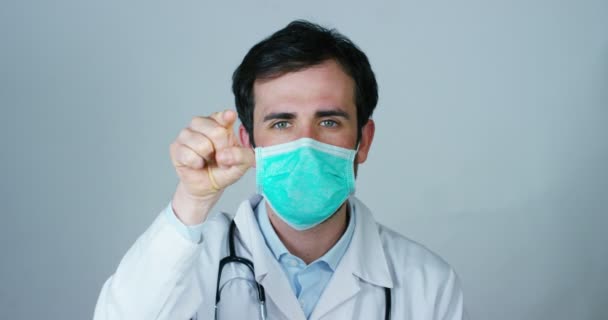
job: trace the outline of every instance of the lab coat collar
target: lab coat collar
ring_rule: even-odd
[[[360,280],[376,286],[392,288],[393,284],[384,250],[378,230],[378,226],[369,209],[354,196],[348,199],[355,208],[356,221],[354,234],[349,246],[311,316],[311,319],[319,318],[356,294],[360,289]],[[249,200],[242,203],[237,212],[235,220],[243,244],[251,254],[255,269],[256,280],[265,287],[267,293],[283,313],[294,319],[306,319],[294,294],[284,294],[292,290],[288,280],[276,259],[267,247],[256,221],[253,210],[260,202],[262,198],[260,195],[254,195]]]
[[[257,206],[261,204],[262,196],[258,194],[254,194],[249,200],[242,203],[238,209],[234,219],[240,236],[242,240],[242,245],[252,254],[252,262],[254,263],[256,279],[259,282],[265,277],[268,272],[268,263],[271,259],[275,260],[273,254],[267,247],[256,220],[254,210]]]
[[[383,245],[380,237],[378,225],[369,209],[357,198],[353,196],[348,199],[354,207],[357,221],[351,245],[345,254],[350,256],[354,259],[345,265],[352,269],[352,273],[361,279],[373,285],[390,288],[394,287]]]
[[[378,230],[378,226],[369,210],[363,203],[353,196],[348,199],[354,207],[356,218],[355,230],[350,245],[319,300],[317,305],[311,315],[311,319],[318,319],[356,295],[360,291],[361,282],[365,282],[375,286],[393,288],[393,283]]]

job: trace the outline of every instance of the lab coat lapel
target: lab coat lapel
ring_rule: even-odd
[[[305,316],[296,298],[284,272],[268,248],[262,235],[260,230],[252,208],[258,205],[262,198],[261,196],[255,194],[248,202],[244,202],[239,208],[235,217],[235,221],[241,240],[242,245],[251,253],[252,261],[254,264],[256,281],[264,287],[267,298],[271,300],[276,306],[288,319],[305,320]]]
[[[310,319],[318,319],[357,294],[360,290],[359,280],[355,276],[351,267],[355,264],[356,255],[348,254],[351,248],[349,248],[342,259],[324,291],[311,315]],[[353,318],[351,314],[349,318]]]
[[[317,304],[310,318],[318,319],[356,295],[360,290],[360,281],[364,281],[380,287],[393,287],[393,283],[380,237],[378,231],[378,227],[369,209],[360,201],[354,197],[348,198],[354,208],[355,220],[355,230],[351,242]]]

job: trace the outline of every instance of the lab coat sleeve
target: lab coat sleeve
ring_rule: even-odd
[[[147,230],[140,236],[122,259],[116,271],[104,284],[97,303],[94,315],[94,320],[150,320],[189,319],[195,311],[202,299],[200,285],[200,281],[196,280],[195,264],[197,263],[197,257],[204,239],[199,243],[191,241],[183,236],[168,219],[165,214],[161,213]]]
[[[450,268],[447,274],[445,282],[438,294],[438,298],[436,306],[436,320],[462,320],[466,319],[463,294],[459,279],[454,270]]]
[[[186,225],[178,219],[175,213],[172,208],[172,201],[166,208],[163,213],[168,220],[173,226],[184,238],[188,239],[193,242],[198,243],[202,240],[202,234],[204,226],[204,223],[199,224],[191,226]]]

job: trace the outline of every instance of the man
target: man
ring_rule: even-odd
[[[374,136],[375,124],[370,118],[377,102],[377,83],[366,56],[349,40],[339,33],[305,21],[295,21],[253,47],[233,75],[233,87],[238,115],[242,123],[235,137],[232,127],[237,115],[230,109],[207,117],[195,117],[171,145],[170,154],[180,180],[172,201],[127,253],[113,276],[104,284],[95,312],[95,319],[243,319],[462,319],[463,297],[456,274],[448,264],[427,249],[376,223],[368,209],[352,195],[357,167],[366,160]],[[222,213],[209,214],[225,188],[234,183],[251,167],[255,167],[259,194],[242,203],[234,218]]]

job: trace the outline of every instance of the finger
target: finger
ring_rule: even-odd
[[[173,143],[171,146],[171,155],[172,162],[175,167],[186,167],[194,169],[202,169],[205,164],[205,160],[198,154],[188,147],[182,144],[177,143]]]
[[[255,156],[254,152],[252,148],[248,148],[236,146],[223,149],[218,151],[215,158],[217,164],[221,167],[226,167],[237,166],[243,168],[247,168],[251,167],[255,165]]]
[[[227,129],[232,129],[232,127],[237,117],[237,113],[232,110],[228,109],[223,111],[214,113],[209,117],[214,120],[223,127]]]
[[[214,145],[208,137],[200,133],[189,128],[184,128],[180,133],[176,141],[181,144],[186,146],[195,152],[205,160],[208,161],[213,158],[213,152],[215,152]]]
[[[210,117],[194,117],[191,122],[189,128],[194,131],[198,132],[202,134],[208,138],[212,144],[215,150],[221,149],[231,145],[230,143],[231,139],[231,131],[222,126],[216,121]]]
[[[233,128],[237,118],[237,114],[234,110],[227,109],[221,112],[217,112],[211,115],[210,114],[210,118],[214,120],[223,127],[226,128],[228,135],[228,145],[233,146],[238,145],[238,139],[235,138],[234,130]]]

